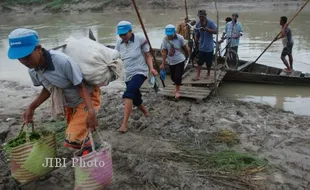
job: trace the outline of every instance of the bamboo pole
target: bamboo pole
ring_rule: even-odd
[[[217,60],[218,56],[217,52],[219,48],[218,40],[219,30],[218,31],[219,25],[219,18],[217,6],[217,0],[215,0],[215,7],[217,14],[217,28],[216,41],[215,62],[214,67],[215,65],[214,74],[214,82],[215,86],[214,93],[216,96],[217,92]]]
[[[279,37],[282,32],[281,30],[276,37],[274,39],[265,49],[253,63],[256,63],[259,59],[267,50],[273,43],[274,42],[275,42],[278,37]],[[294,20],[301,11],[307,4],[310,0],[307,0],[305,3],[294,16],[294,18],[293,16],[287,24],[287,26]]]
[[[187,0],[185,0],[185,7],[186,17],[188,20],[188,15],[187,4]]]
[[[139,21],[143,30],[145,36],[150,46],[151,55],[152,55],[154,64],[156,67],[156,69],[159,73],[160,71],[160,69],[156,62],[156,58],[154,54],[154,52],[149,39],[147,34],[142,20],[138,9],[136,5],[135,0],[132,0],[134,7],[136,11],[137,15],[139,19]],[[164,82],[161,78],[160,76],[160,79],[162,83],[163,87],[165,87],[165,83]]]
[[[186,20],[189,21],[188,13],[187,6],[187,0],[185,0],[185,8]],[[188,38],[187,39],[189,43],[190,37],[190,29],[188,25],[187,26],[187,22],[186,24],[185,22],[187,30],[186,32],[188,32],[188,37],[187,35]]]

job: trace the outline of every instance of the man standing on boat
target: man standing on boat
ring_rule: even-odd
[[[237,53],[238,53],[238,49],[240,38],[243,34],[243,29],[242,24],[238,21],[238,17],[239,17],[238,13],[233,13],[232,16],[232,21],[231,21],[227,23],[224,31],[222,36],[222,40],[227,39],[226,44],[227,42],[227,47],[229,47],[235,51]]]
[[[281,35],[277,38],[276,37],[275,41],[282,38],[283,48],[281,55],[281,58],[283,62],[287,68],[283,70],[290,72],[293,70],[293,63],[292,50],[294,43],[292,37],[292,33],[290,28],[288,27],[287,22],[287,18],[286,16],[282,16],[280,19],[280,24],[282,27],[282,31]],[[287,56],[288,54],[289,60],[289,64],[287,61],[285,57]]]
[[[213,54],[214,49],[213,34],[217,34],[217,27],[215,23],[215,22],[210,19],[207,19],[207,15],[205,10],[199,10],[198,15],[199,16],[199,20],[196,25],[196,34],[195,43],[197,48],[199,42],[198,55],[198,59],[197,74],[196,78],[192,79],[195,81],[200,79],[200,74],[202,67],[202,65],[206,62],[208,72],[207,73],[207,79],[210,75],[210,72],[212,64]]]

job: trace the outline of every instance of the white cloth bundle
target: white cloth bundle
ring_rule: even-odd
[[[121,59],[118,51],[107,47],[99,43],[88,38],[84,37],[80,39],[76,39],[70,36],[66,41],[67,45],[61,51],[70,57],[78,64],[82,71],[84,79],[90,84],[102,86],[106,86],[112,81],[117,79],[123,75],[123,63]]]

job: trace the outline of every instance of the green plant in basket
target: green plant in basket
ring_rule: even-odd
[[[50,158],[54,160],[56,157],[56,145],[55,134],[52,132],[44,130],[35,130],[33,123],[31,132],[23,131],[25,124],[21,128],[20,132],[14,139],[10,141],[5,145],[6,153],[6,158],[8,159],[12,176],[15,179],[21,184],[26,183],[39,178],[47,174],[53,170],[53,167],[45,167],[44,164],[46,162],[46,158]],[[55,166],[55,163],[51,164]]]
[[[12,140],[10,141],[6,144],[6,148],[11,148],[19,146],[26,143],[26,132],[22,132],[22,133]],[[40,139],[41,135],[37,132],[31,132],[29,135],[29,140],[32,142],[36,140]]]
[[[26,143],[27,142],[27,138],[26,135],[27,135],[25,131],[24,131],[20,133],[16,137],[8,142],[4,147],[4,149],[9,159],[10,155],[10,152],[12,148],[17,147]],[[29,132],[29,140],[30,142],[34,142],[40,139],[43,137],[47,136],[51,134],[51,132],[46,130],[43,130],[39,131],[35,131]]]

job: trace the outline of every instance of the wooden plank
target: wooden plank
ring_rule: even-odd
[[[204,95],[208,95],[211,91],[212,90],[198,91],[189,91],[180,89],[180,93],[183,94],[181,93],[186,94],[195,94]],[[172,92],[176,89],[171,88],[167,89],[165,88],[159,91],[166,92]]]
[[[191,97],[196,97],[200,96],[198,97],[203,97],[205,98],[209,96],[210,92],[206,93],[200,93],[194,92],[196,93],[185,92],[187,93],[183,92],[180,92],[181,98],[182,96]],[[158,92],[158,94],[163,94],[161,93],[168,94],[171,96],[175,96],[175,93],[174,95],[173,90],[166,90]]]
[[[185,84],[189,84],[193,85],[198,84],[203,85],[203,84],[207,85],[215,83],[214,82],[214,77],[209,76],[211,77],[207,79],[205,78],[200,78],[200,80],[196,81],[188,80],[181,83]]]
[[[180,97],[183,97],[197,99],[202,99],[206,98],[210,95],[211,91],[210,89],[206,88],[195,87],[185,86],[181,86],[180,91]],[[173,93],[175,89],[175,86],[169,85],[164,88],[161,88],[159,92],[157,93],[166,96],[174,97],[176,95]]]
[[[196,77],[196,73],[194,71],[194,73],[192,72],[184,78],[182,83],[185,84],[213,84],[214,82],[214,70],[211,70],[209,78],[206,78],[207,72],[206,70],[201,70],[200,80],[196,81],[191,80],[195,77]],[[221,72],[217,72],[217,78],[219,77],[220,73]]]
[[[192,68],[187,71],[182,75],[182,79],[183,79],[196,69]]]
[[[202,95],[192,94],[188,94],[180,93],[180,97],[183,97],[197,99],[203,99],[208,97],[209,95],[210,94],[206,95]],[[157,93],[165,96],[175,97],[174,96],[176,95],[171,91],[172,92],[168,91],[161,91]]]
[[[217,69],[220,70],[226,66],[223,64],[219,64],[215,66],[213,65],[212,64],[211,70]],[[193,68],[192,64],[188,64],[187,68],[192,69],[194,69],[195,73],[197,69],[197,65],[196,62],[194,67]],[[207,68],[204,64],[202,67],[202,70],[207,70]]]
[[[209,88],[203,87],[193,87],[181,86],[180,89],[180,93],[205,93],[203,94],[207,93],[210,93],[211,90]],[[167,86],[161,90],[165,91],[163,90],[169,90],[173,91],[175,90],[175,86]]]
[[[241,71],[248,67],[250,65],[254,63],[250,61],[249,61],[244,64],[240,66],[238,66],[237,71]]]

